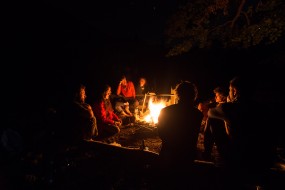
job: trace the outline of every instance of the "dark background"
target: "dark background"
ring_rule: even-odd
[[[212,89],[218,85],[228,86],[228,81],[236,75],[245,74],[257,82],[258,94],[258,99],[274,108],[284,105],[283,75],[284,53],[284,40],[274,45],[266,47],[259,47],[248,50],[223,50],[219,49],[203,50],[194,49],[186,55],[168,58],[166,56],[167,50],[165,43],[164,29],[168,18],[177,8],[179,1],[165,0],[101,1],[53,1],[8,2],[4,6],[4,14],[2,26],[2,36],[4,48],[2,66],[2,79],[5,108],[12,115],[22,114],[27,110],[37,110],[39,106],[44,108],[60,101],[60,97],[66,86],[76,81],[84,83],[87,87],[87,93],[92,92],[99,83],[108,83],[112,85],[114,93],[121,74],[128,74],[136,85],[140,76],[145,76],[156,93],[170,93],[170,88],[175,86],[180,80],[191,80],[197,84],[199,91],[199,96],[201,100],[212,97]]]

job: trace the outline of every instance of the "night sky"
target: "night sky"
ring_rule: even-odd
[[[8,97],[11,102],[28,104],[34,101],[38,103],[53,101],[58,92],[64,89],[65,85],[73,81],[83,81],[91,92],[99,82],[105,82],[110,84],[115,88],[121,74],[128,74],[136,84],[139,76],[145,76],[158,94],[170,92],[170,88],[175,86],[181,80],[190,80],[197,83],[201,98],[211,96],[212,90],[217,85],[228,85],[228,81],[234,76],[243,73],[250,74],[253,78],[262,77],[262,81],[270,81],[270,87],[274,92],[269,96],[276,96],[276,90],[280,84],[282,74],[281,63],[284,57],[274,59],[274,64],[268,64],[276,54],[280,55],[280,48],[248,52],[232,52],[225,50],[193,50],[189,54],[178,57],[169,58],[165,57],[167,50],[165,44],[164,28],[168,18],[177,9],[179,1],[172,0],[92,1],[53,1],[12,2],[6,3],[5,19],[3,24],[4,36],[4,52],[3,71],[8,71],[1,77],[9,94]],[[277,95],[282,96],[278,91]]]

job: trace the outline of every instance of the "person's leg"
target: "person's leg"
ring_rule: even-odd
[[[130,116],[132,116],[133,115],[131,111],[130,110],[130,109],[128,105],[125,105],[125,112]]]
[[[125,103],[123,102],[118,101],[116,102],[115,103],[115,111],[120,114],[120,116],[124,117],[129,115],[125,112],[124,108],[125,110]]]
[[[211,119],[208,118],[206,122],[205,128],[204,131],[204,143],[203,141],[204,148],[203,157],[207,160],[211,160],[211,157],[212,149],[214,145],[214,140],[213,135],[211,129]]]
[[[212,118],[211,124],[211,128],[215,144],[216,144],[217,148],[217,149],[219,153],[224,159],[226,155],[227,155],[229,150],[228,151],[229,143],[229,138],[226,132],[225,125],[223,120],[213,119]]]
[[[108,143],[113,143],[117,134],[118,135],[119,131],[120,133],[120,128],[114,125],[108,124],[104,124],[106,125],[100,126],[98,136],[97,136],[93,138],[92,139],[96,141],[99,141],[104,142],[110,144]]]

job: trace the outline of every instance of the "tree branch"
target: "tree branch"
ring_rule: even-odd
[[[232,21],[233,20],[228,21],[223,24],[219,25],[215,27],[208,31],[211,32],[217,29],[218,28],[224,27],[225,26],[233,22]]]
[[[232,29],[234,25],[234,24],[240,15],[242,11],[242,9],[246,1],[247,0],[242,0],[240,5],[239,6],[236,14],[232,21],[231,26]]]
[[[242,13],[245,17],[248,25],[250,25],[250,21],[248,17],[247,13],[243,12]]]

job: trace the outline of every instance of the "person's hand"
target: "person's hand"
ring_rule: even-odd
[[[114,124],[119,127],[121,126],[121,122],[119,121],[115,121]]]

